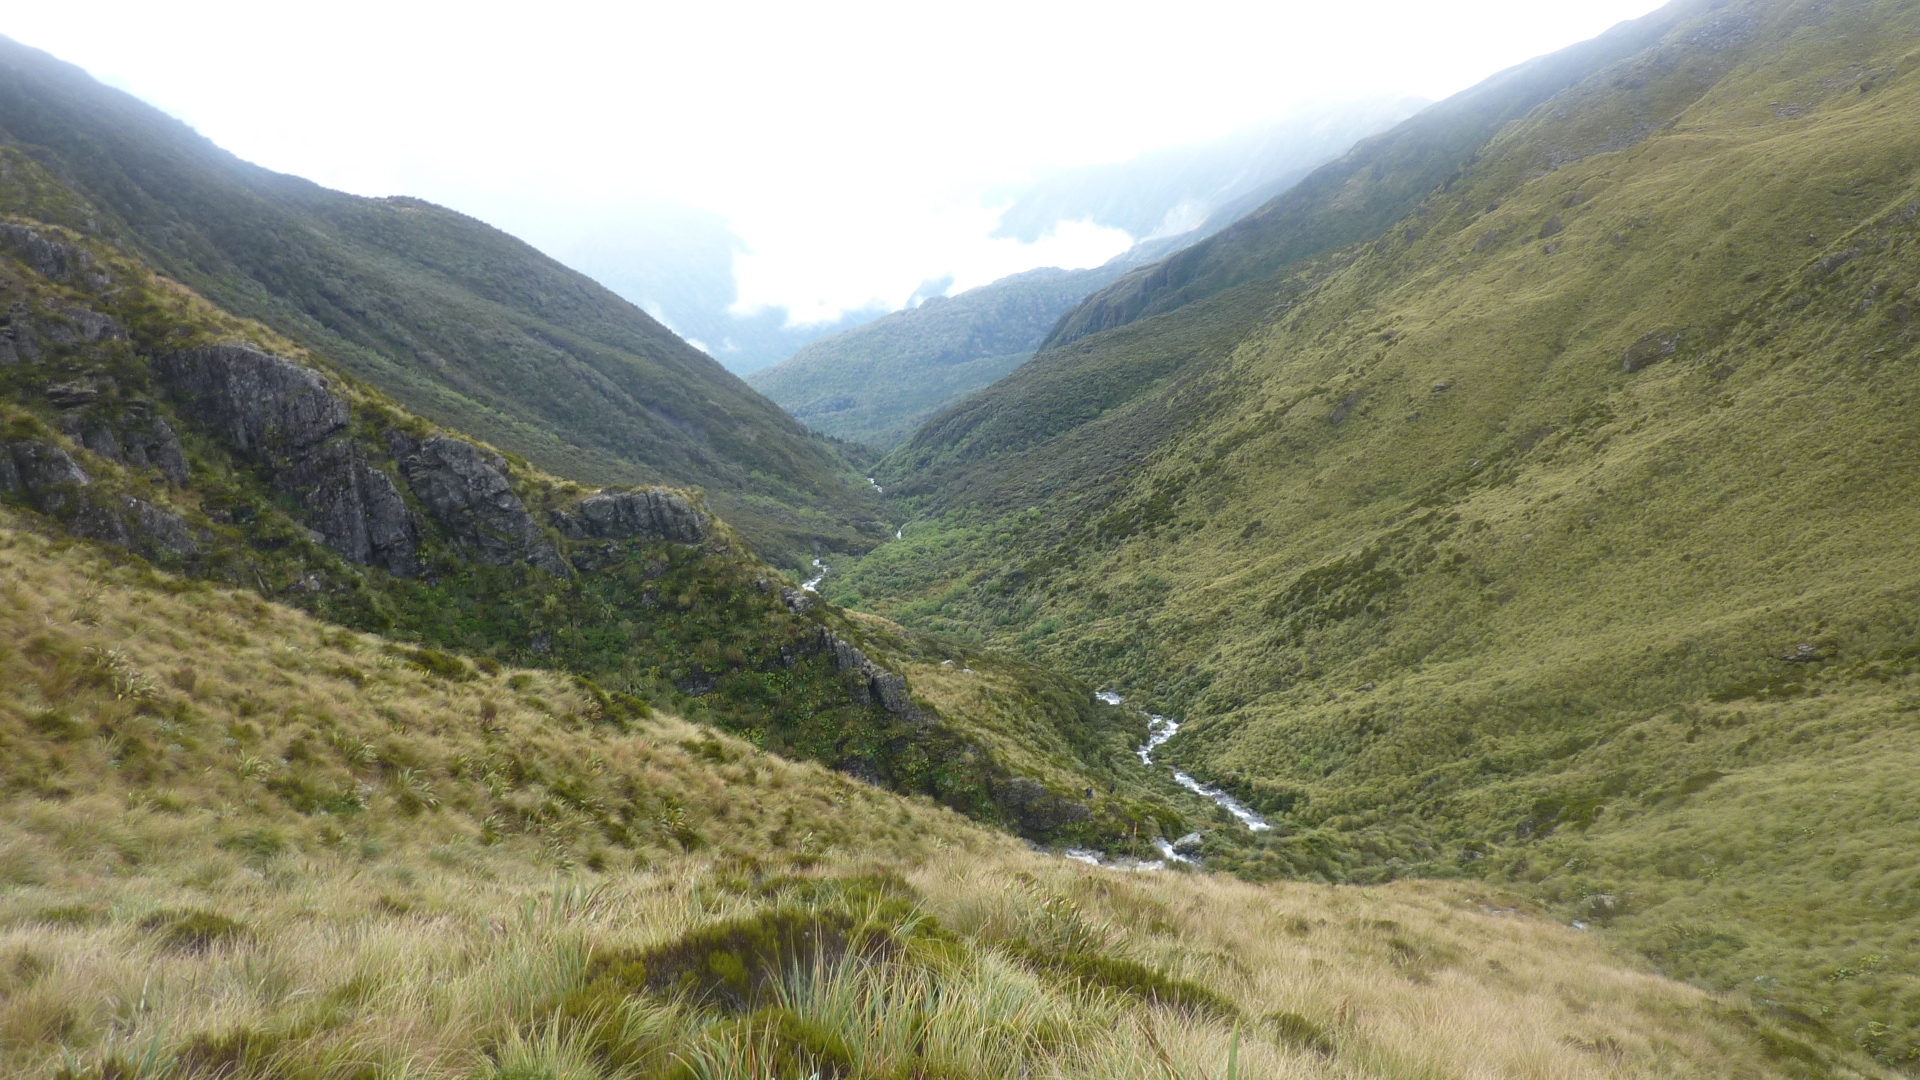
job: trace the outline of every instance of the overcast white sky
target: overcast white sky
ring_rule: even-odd
[[[1521,60],[1577,41],[1660,6],[1653,0],[1364,0],[1304,2],[970,0],[965,3],[601,3],[573,0],[510,4],[343,0],[98,0],[14,5],[0,13],[0,32],[54,53],[174,114],[242,157],[358,194],[413,194],[463,210],[550,248],[620,206],[669,203],[720,212],[750,249],[736,259],[741,307],[784,306],[801,322],[879,303],[898,307],[921,281],[953,273],[959,289],[1035,265],[1094,265],[1127,246],[1124,234],[1076,226],[1034,246],[987,238],[1004,193],[1048,171],[1216,137],[1312,101],[1413,94],[1439,99]]]

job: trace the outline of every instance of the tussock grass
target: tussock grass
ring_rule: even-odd
[[[1263,886],[1183,873],[1125,874],[1042,856],[955,816],[661,715],[617,726],[593,715],[592,696],[554,673],[472,669],[456,679],[288,609],[96,557],[7,523],[0,530],[0,734],[6,750],[0,838],[0,1073],[95,1078],[286,1078],[957,1077],[1470,1076],[1555,1077],[1789,1075],[1760,1036],[1775,1028],[1698,990],[1623,966],[1599,944],[1475,885]],[[741,996],[688,994],[682,983],[749,969]]]

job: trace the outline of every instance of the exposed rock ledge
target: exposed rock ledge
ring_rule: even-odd
[[[553,511],[553,521],[563,534],[573,540],[602,539],[655,538],[678,544],[695,545],[704,541],[708,527],[708,517],[683,495],[663,488],[651,488],[638,491],[600,493],[583,500],[570,511]]]
[[[904,677],[874,663],[860,650],[829,630],[822,628],[820,632],[823,646],[833,654],[836,670],[859,675],[860,681],[853,694],[857,704],[866,705],[876,700],[890,714],[918,725],[928,724],[931,720],[913,703]]]

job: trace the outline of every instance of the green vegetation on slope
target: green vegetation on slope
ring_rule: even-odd
[[[550,471],[592,483],[698,485],[758,549],[777,562],[800,567],[815,548],[862,549],[886,535],[870,491],[829,446],[633,305],[512,237],[450,210],[409,198],[366,200],[242,162],[160,112],[38,51],[0,37],[0,211],[58,223],[121,245],[234,314],[260,321],[332,359],[420,415],[494,443]],[[46,214],[46,173],[74,193],[57,217]]]
[[[815,430],[884,450],[895,447],[931,413],[992,383],[1025,362],[1061,315],[1098,287],[1114,279],[1122,267],[1112,264],[1098,268],[1072,271],[1045,268],[1014,275],[950,298],[940,297],[808,345],[783,362],[749,375],[748,383]]]
[[[1920,1065],[1920,975],[1912,967],[1920,889],[1912,864],[1920,669],[1914,412],[1920,393],[1914,302],[1920,279],[1920,25],[1910,4],[1833,6],[1773,0],[1720,5],[1507,126],[1385,235],[1162,315],[1047,351],[1001,385],[937,417],[875,473],[917,518],[894,543],[828,579],[829,592],[915,627],[948,630],[1110,686],[1187,722],[1163,754],[1270,814],[1274,836],[1215,833],[1208,853],[1245,873],[1370,881],[1405,875],[1473,875],[1513,883],[1702,985],[1742,992],[1812,1040],[1855,1047],[1909,1071]]]
[[[613,722],[573,678],[508,668],[454,680],[387,641],[331,627],[252,595],[179,579],[37,534],[0,511],[0,1072],[78,1080],[338,1080],[399,1075],[434,1080],[840,1077],[844,1080],[1028,1075],[1133,1080],[1171,1076],[1692,1078],[1862,1075],[1804,1044],[1775,1020],[1617,963],[1590,938],[1517,910],[1482,887],[1403,883],[1382,890],[1250,885],[1186,874],[1120,875],[1034,854],[959,817],[659,714]]]
[[[765,749],[826,764],[1045,840],[1149,849],[1152,840],[1190,827],[1172,806],[1197,804],[1138,776],[1130,754],[1145,724],[1092,703],[1085,685],[1015,662],[978,657],[962,682],[993,681],[997,698],[984,699],[959,685],[917,700],[901,668],[972,658],[963,650],[870,620],[854,621],[792,587],[694,499],[668,490],[590,492],[434,428],[260,326],[230,316],[122,255],[52,226],[0,221],[0,299],[7,313],[0,344],[0,496],[77,535],[113,544],[167,568],[259,592],[341,624],[423,646],[450,678],[472,673],[466,660],[552,667],[593,679],[609,716],[633,715],[655,704],[744,735]],[[998,701],[1014,703],[1042,738],[1010,741]]]

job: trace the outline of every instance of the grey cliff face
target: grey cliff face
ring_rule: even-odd
[[[874,663],[860,650],[829,630],[820,630],[822,643],[833,655],[836,670],[857,675],[859,681],[853,695],[856,703],[864,706],[876,701],[890,714],[922,727],[931,720],[911,700],[909,689],[904,677]]]
[[[89,491],[93,481],[62,447],[39,439],[15,439],[0,444],[0,495],[14,496],[41,513],[62,519],[71,534],[153,554],[192,555],[199,549],[186,520],[132,496],[102,497]]]
[[[77,279],[97,288],[110,284],[110,278],[84,249],[49,238],[39,230],[19,224],[0,224],[0,242],[27,263],[36,273],[63,284],[73,284]]]
[[[172,485],[184,487],[189,479],[187,462],[177,435],[164,418],[154,415],[146,402],[135,402],[113,416],[81,411],[62,417],[61,426],[64,433],[89,451],[105,459],[137,469],[155,469]]]
[[[194,349],[158,358],[153,364],[156,378],[169,391],[182,415],[219,430],[235,447],[260,459],[290,457],[315,446],[345,429],[349,416],[346,401],[334,394],[318,374],[285,359],[240,346],[229,345]]]
[[[705,540],[708,524],[707,516],[682,495],[665,489],[653,488],[634,492],[604,492],[585,499],[570,512],[554,511],[555,524],[565,536],[576,540],[601,539],[655,538],[675,543],[693,545]]]
[[[77,503],[79,490],[91,484],[91,479],[65,451],[53,443],[30,439],[15,439],[0,445],[0,492],[21,497],[29,505],[42,513],[57,514]]]
[[[275,473],[275,484],[301,498],[310,527],[320,534],[325,545],[353,563],[380,566],[396,576],[411,577],[421,572],[417,557],[418,533],[411,513],[389,476],[364,460],[357,447],[344,440],[334,440],[293,458],[286,468]]]
[[[504,461],[463,440],[438,435],[418,442],[396,432],[388,436],[412,493],[476,560],[494,566],[524,561],[560,576],[571,570],[540,530],[506,477]]]
[[[349,408],[319,374],[283,358],[239,346],[216,346],[172,354],[154,361],[155,377],[186,417],[213,429],[238,449],[268,469],[275,487],[300,501],[307,522],[327,547],[356,564],[380,566],[396,576],[409,577],[419,574],[417,526],[397,488],[386,474],[365,460],[358,448],[346,437]]]

